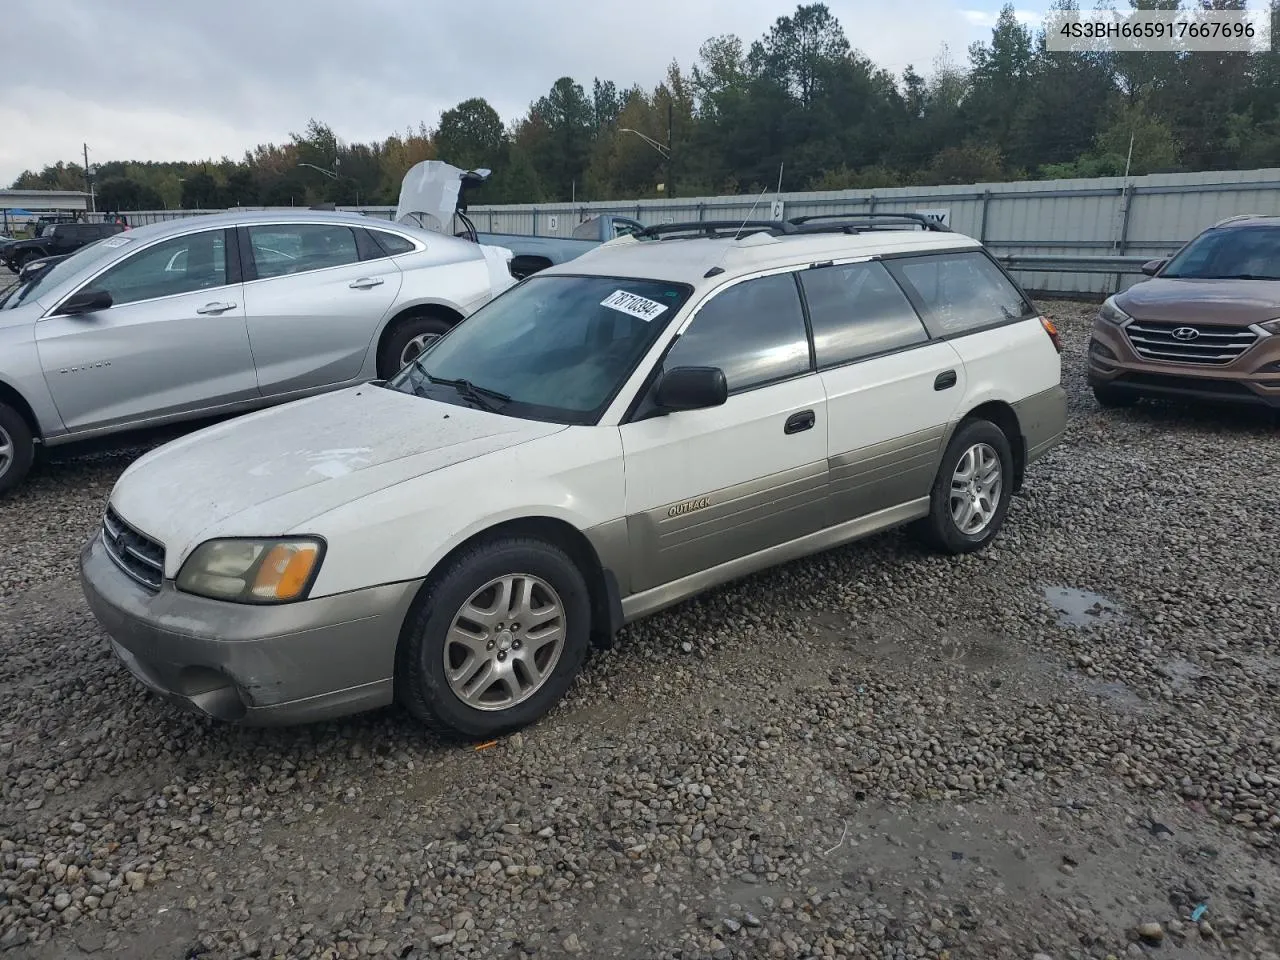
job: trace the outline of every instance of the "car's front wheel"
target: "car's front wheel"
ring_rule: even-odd
[[[589,646],[591,616],[588,589],[582,574],[564,550],[544,541],[522,537],[499,537],[480,542],[467,549],[431,578],[401,638],[396,667],[397,699],[417,718],[471,738],[489,737],[520,728],[540,718],[560,700],[577,675]]]
[[[986,420],[973,420],[961,426],[946,448],[931,494],[929,515],[914,527],[925,541],[937,549],[950,554],[968,553],[985,547],[999,532],[1008,509],[1014,474],[1012,450],[1006,434],[995,424]]]
[[[34,460],[34,445],[31,430],[22,415],[8,405],[0,403],[0,494],[4,494],[20,485],[28,473]]]

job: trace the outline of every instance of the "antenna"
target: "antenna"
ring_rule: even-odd
[[[767,185],[762,191],[759,197],[757,197],[742,224],[738,229],[733,238],[736,241],[746,225],[750,221],[756,207],[767,191]]]

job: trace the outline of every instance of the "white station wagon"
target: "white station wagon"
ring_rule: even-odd
[[[88,602],[129,670],[151,690],[220,720],[253,723],[308,722],[399,702],[415,716],[476,738],[529,724],[552,708],[570,686],[592,642],[606,644],[625,623],[752,572],[907,523],[945,553],[976,551],[996,536],[1027,467],[1060,439],[1067,422],[1057,332],[977,240],[908,221],[865,217],[743,226],[672,225],[615,241],[526,279],[460,323],[393,378],[301,400],[206,429],[152,451],[127,468],[112,491],[101,530],[83,550],[80,570]]]

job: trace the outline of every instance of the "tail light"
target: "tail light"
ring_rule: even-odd
[[[1061,355],[1062,347],[1059,331],[1055,325],[1048,317],[1042,316],[1039,319],[1043,328],[1050,338],[1057,352]]]

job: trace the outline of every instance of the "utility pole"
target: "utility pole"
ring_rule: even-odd
[[[90,200],[90,213],[96,212],[96,207],[94,195],[94,186],[89,167],[87,143],[83,144],[84,156],[84,172]]]
[[[668,101],[668,137],[667,141],[668,151],[667,161],[668,171],[668,198],[675,198],[674,140],[673,135],[674,125],[673,121],[674,103],[673,95]]]

